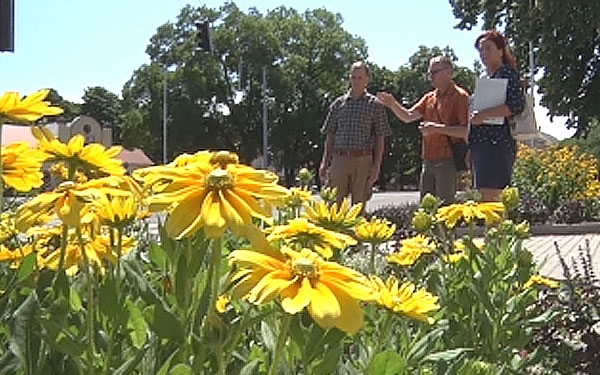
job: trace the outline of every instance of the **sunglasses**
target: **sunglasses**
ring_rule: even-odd
[[[448,69],[448,67],[444,67],[436,70],[426,72],[426,76],[429,80],[430,79],[436,74],[444,70]]]

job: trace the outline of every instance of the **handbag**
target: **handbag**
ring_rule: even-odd
[[[519,114],[514,116],[514,124],[512,124],[511,131],[513,138],[520,140],[526,140],[536,138],[539,134],[539,129],[537,125],[533,104],[533,98],[530,94],[525,94],[525,103],[523,111]]]
[[[452,150],[454,164],[457,171],[466,171],[470,169],[466,160],[467,157],[468,147],[467,143],[463,140],[457,141],[453,141],[448,135],[447,138]]]

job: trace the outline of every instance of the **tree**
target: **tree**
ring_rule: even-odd
[[[65,99],[54,89],[50,89],[46,100],[52,104],[52,105],[57,106],[63,109],[64,113],[56,118],[66,121],[71,121],[79,115],[81,110],[80,108],[80,104],[74,103]],[[44,118],[43,121],[52,121],[52,119],[48,118]]]
[[[104,126],[111,126],[113,130],[113,143],[121,143],[120,128],[121,130],[121,101],[117,95],[102,87],[95,86],[97,87],[89,87],[84,90],[83,101],[81,105],[81,114],[89,116],[93,118]]]
[[[227,149],[237,152],[244,162],[250,162],[262,152],[262,71],[266,69],[268,84],[269,145],[272,159],[277,169],[283,170],[287,181],[291,182],[294,171],[301,165],[316,165],[321,156],[322,138],[319,130],[331,100],[345,89],[343,78],[353,60],[366,57],[366,47],[363,40],[352,36],[341,28],[342,18],[323,9],[308,11],[301,15],[292,9],[280,7],[263,16],[255,8],[244,14],[232,3],[227,3],[218,10],[185,6],[174,24],[168,23],[158,28],[147,49],[152,64],[140,67],[123,89],[124,108],[126,112],[123,134],[124,143],[142,146],[155,159],[160,155],[162,120],[162,78],[167,75],[168,139],[169,158],[181,152],[191,152],[202,148]],[[195,49],[195,22],[210,20],[214,51],[211,55]],[[238,91],[240,65],[248,68],[248,86],[242,91]]]
[[[120,123],[119,116],[121,112],[121,106],[119,97],[105,88],[96,86],[97,87],[89,87],[84,90],[83,101],[81,105],[81,114],[89,116],[93,118],[101,124],[116,126]]]
[[[270,166],[282,174],[285,184],[292,185],[298,168],[307,166],[316,174],[322,155],[324,136],[320,131],[331,101],[348,89],[347,79],[350,65],[355,61],[368,59],[367,47],[364,40],[345,31],[342,26],[343,18],[324,9],[307,10],[302,14],[291,8],[279,7],[263,15],[253,7],[245,14],[232,3],[227,3],[218,9],[187,6],[182,9],[176,22],[161,25],[146,48],[151,62],[138,68],[123,89],[122,141],[126,147],[141,147],[155,161],[161,160],[162,147],[164,84],[166,80],[168,160],[183,152],[194,152],[201,149],[224,149],[236,152],[243,163],[250,163],[263,153],[263,69],[266,74],[267,89],[269,158],[272,162]],[[414,127],[398,127],[400,132],[412,132],[412,135],[389,140],[389,151],[384,160],[382,183],[394,176],[398,182],[416,184],[420,158],[419,133]],[[398,92],[400,87],[411,95],[413,101],[431,87],[425,76],[428,60],[435,53],[452,53],[450,49],[423,49],[420,63],[407,66],[404,73],[381,69],[372,63],[375,78],[369,90],[388,89]],[[196,22],[210,22],[213,53],[197,49]],[[241,90],[240,67],[245,67],[245,84]]]
[[[537,81],[542,98],[541,103],[549,108],[549,114],[569,116],[567,127],[577,127],[576,137],[583,137],[587,136],[591,120],[600,116],[600,108],[596,104],[600,95],[600,83],[598,73],[600,66],[600,2],[596,1],[566,0],[562,1],[546,0],[512,1],[488,0],[450,0],[454,14],[459,20],[457,27],[463,29],[470,29],[476,25],[481,16],[484,29],[499,27],[503,28],[511,42],[522,72],[528,71],[528,56],[531,44],[535,58],[536,70],[542,77]]]

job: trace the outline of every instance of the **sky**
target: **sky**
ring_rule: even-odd
[[[225,0],[200,2],[176,0],[15,0],[15,51],[0,53],[0,92],[13,91],[25,94],[44,88],[53,88],[66,99],[79,103],[87,87],[101,86],[120,96],[123,85],[131,78],[135,70],[150,60],[144,50],[159,26],[168,22],[175,22],[180,11],[186,4],[219,8]],[[479,25],[469,31],[453,28],[458,22],[454,17],[448,0],[391,1],[375,2],[348,0],[298,0],[294,1],[272,0],[233,1],[244,13],[253,7],[263,14],[280,6],[292,8],[302,12],[308,9],[323,8],[342,15],[344,29],[353,35],[361,37],[366,41],[369,55],[368,61],[393,71],[404,65],[420,46],[444,48],[449,45],[458,57],[458,65],[472,68],[479,55],[473,45],[481,30]],[[544,108],[536,105],[536,118],[543,131],[560,139],[568,137],[574,132],[565,130],[562,118],[551,123]]]

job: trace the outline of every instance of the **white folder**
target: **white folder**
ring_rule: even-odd
[[[478,111],[498,106],[504,104],[506,99],[506,94],[508,83],[508,79],[504,78],[477,78],[475,89],[473,96],[473,110]],[[504,117],[492,117],[485,120],[485,124],[491,124],[500,125],[504,123]]]

